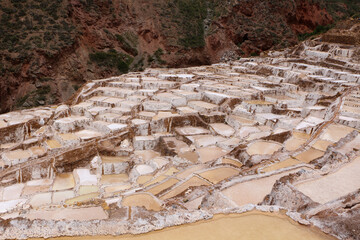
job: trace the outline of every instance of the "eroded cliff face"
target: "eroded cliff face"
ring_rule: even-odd
[[[87,80],[106,77],[132,71],[142,70],[147,67],[180,67],[207,64],[242,56],[257,55],[263,51],[291,46],[298,42],[298,34],[312,32],[318,25],[327,25],[333,23],[333,18],[323,1],[271,1],[249,0],[243,1],[199,0],[161,1],[139,0],[135,1],[125,0],[110,1],[100,0],[57,0],[50,4],[46,1],[25,0],[21,1],[9,0],[2,0],[0,14],[2,21],[0,29],[2,46],[0,50],[0,95],[1,113],[13,109],[50,104],[66,100]],[[349,9],[345,3],[342,9]]]

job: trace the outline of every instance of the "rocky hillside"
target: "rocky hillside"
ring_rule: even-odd
[[[68,99],[84,81],[143,69],[147,67],[180,67],[213,63],[218,61],[252,55],[258,55],[263,51],[287,47],[295,44],[301,39],[317,32],[325,30],[336,20],[353,15],[360,9],[360,3],[356,0],[225,0],[101,0],[55,0],[51,1],[39,0],[0,0],[0,111],[5,112],[10,110],[54,103]]]

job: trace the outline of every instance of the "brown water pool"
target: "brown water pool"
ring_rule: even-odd
[[[293,221],[283,214],[275,213],[249,212],[250,213],[225,215],[223,214],[216,215],[213,219],[174,227],[139,235],[128,235],[113,237],[114,236],[71,237],[54,238],[60,240],[110,239],[111,240],[115,239],[122,240],[186,240],[190,239],[203,240],[216,240],[220,239],[233,240],[303,240],[325,240],[336,239],[323,233],[319,230],[312,227],[303,226]]]

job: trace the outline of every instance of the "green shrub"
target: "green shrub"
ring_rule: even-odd
[[[153,56],[152,55],[148,55],[147,62],[150,63],[151,63],[155,60]]]
[[[38,95],[36,98],[37,101],[46,101],[46,96],[44,95]]]
[[[52,81],[54,79],[50,77],[43,77],[39,79],[39,81],[44,82]]]
[[[136,71],[142,71],[144,66],[144,57],[142,57],[134,64],[133,69]]]
[[[131,31],[126,31],[128,32],[123,33],[124,38],[125,38],[130,42],[132,46],[137,47],[138,43],[138,35]]]
[[[76,92],[80,87],[80,86],[76,84],[74,86],[73,84],[73,88]]]
[[[115,36],[120,45],[122,49],[133,56],[137,56],[138,54],[138,52],[136,48],[132,47],[129,43],[126,38],[118,34],[115,35]]]
[[[44,95],[50,93],[51,89],[52,88],[48,85],[43,85],[45,86],[42,86],[38,89],[36,90],[36,94],[40,95]]]
[[[329,24],[331,25],[321,26],[322,25],[317,26],[313,32],[309,33],[302,34],[298,35],[299,42],[300,41],[302,41],[312,36],[318,35],[326,32],[335,26],[333,25],[335,24]]]
[[[133,60],[133,58],[128,55],[118,52],[113,49],[111,49],[107,52],[98,52],[92,53],[89,55],[90,59],[90,61],[95,63],[99,66],[110,68],[114,69],[114,68],[118,69],[120,73],[126,73],[129,71],[129,67]]]
[[[157,62],[162,65],[165,64],[167,63],[165,61],[161,59],[162,55],[164,54],[163,49],[159,48],[154,52],[154,57]]]
[[[26,95],[22,97],[17,99],[15,105],[17,105],[15,106],[19,108],[20,107],[24,104],[29,97],[29,94],[26,94]]]
[[[106,34],[111,35],[111,32],[109,30],[105,29],[102,30],[106,33]]]

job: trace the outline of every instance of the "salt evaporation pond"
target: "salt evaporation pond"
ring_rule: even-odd
[[[250,213],[225,215],[223,214],[216,215],[213,219],[190,224],[172,227],[161,230],[139,235],[109,236],[63,237],[54,239],[59,240],[83,240],[88,239],[131,240],[166,240],[170,239],[175,240],[185,240],[189,239],[204,240],[216,240],[220,239],[235,240],[301,240],[305,239],[310,240],[325,240],[336,239],[323,233],[319,230],[312,227],[303,226],[293,221],[283,214],[275,213],[249,212]]]

